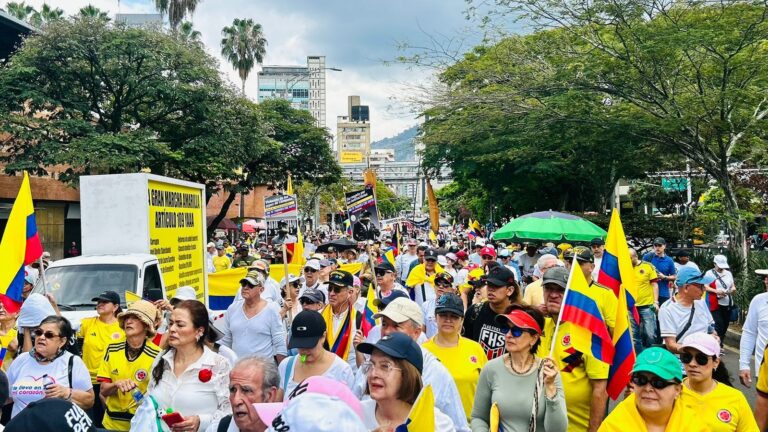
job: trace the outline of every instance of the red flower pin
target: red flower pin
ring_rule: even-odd
[[[198,377],[201,382],[205,383],[211,380],[212,376],[212,370],[210,369],[201,369],[199,372]]]

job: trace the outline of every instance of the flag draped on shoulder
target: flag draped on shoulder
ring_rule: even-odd
[[[18,312],[22,302],[22,293],[25,277],[25,266],[30,264],[39,259],[44,251],[38,234],[29,180],[26,171],[20,189],[12,207],[0,245],[0,293],[5,295],[12,302],[5,302],[6,306],[12,303],[16,310],[9,310],[10,313]]]
[[[361,330],[364,337],[368,336],[370,330],[377,325],[377,321],[373,317],[377,309],[374,303],[375,298],[376,298],[374,285],[370,284],[368,289],[366,299],[361,325]]]
[[[431,385],[427,385],[422,390],[418,398],[412,407],[407,419],[405,423],[395,428],[395,432],[410,432],[435,431],[435,407],[434,394]]]

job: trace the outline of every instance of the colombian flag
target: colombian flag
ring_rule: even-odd
[[[369,332],[377,323],[373,316],[376,312],[376,308],[374,304],[375,297],[375,289],[372,284],[368,287],[367,295],[361,325],[361,329],[363,336],[367,337]]]
[[[394,257],[398,256],[402,246],[400,241],[399,224],[396,224],[392,238],[392,242],[393,254]]]
[[[396,267],[395,260],[396,255],[395,250],[394,248],[389,248],[382,256],[383,259],[388,262],[394,267]]]
[[[407,419],[405,423],[395,428],[395,432],[410,432],[435,431],[435,404],[433,391],[431,385],[427,385],[422,390],[418,398],[412,407]]]
[[[351,223],[350,219],[346,219],[345,221],[344,219],[344,223],[346,235],[351,236],[352,236],[353,232]]]
[[[560,319],[571,323],[571,338],[574,348],[584,353],[589,352],[598,360],[611,365],[614,355],[614,348],[610,334],[596,302],[585,293],[588,288],[586,280],[577,263],[573,263],[570,274],[568,288],[564,294],[563,307]]]
[[[620,288],[623,284],[626,295],[626,302],[628,310],[631,310],[635,321],[639,324],[639,315],[635,306],[635,300],[637,297],[634,270],[629,254],[627,242],[619,216],[618,211],[614,208],[612,215],[605,244],[605,249],[601,263],[597,279],[597,283],[613,290],[618,299]]]
[[[297,233],[297,241],[293,245],[293,252],[290,259],[289,264],[297,264],[303,266],[305,262],[304,255],[304,243],[302,234],[300,228]]]
[[[0,293],[4,294],[12,302],[4,302],[7,309],[9,305],[16,310],[9,310],[10,313],[16,313],[21,306],[25,272],[24,267],[39,259],[43,252],[42,246],[37,229],[31,192],[28,175],[25,171],[21,187],[12,208],[0,245]]]

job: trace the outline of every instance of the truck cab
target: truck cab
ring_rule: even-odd
[[[79,328],[81,319],[95,315],[95,304],[91,299],[106,291],[115,291],[120,295],[122,308],[126,308],[126,292],[130,292],[141,298],[152,301],[165,298],[166,292],[157,257],[150,254],[133,253],[133,254],[96,255],[76,257],[55,261],[45,270],[45,278],[39,278],[33,292],[53,294],[64,317],[70,320],[74,328]]]

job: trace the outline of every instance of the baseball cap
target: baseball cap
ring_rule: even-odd
[[[686,266],[682,266],[678,272],[677,277],[675,282],[678,287],[682,287],[687,284],[693,284],[691,283],[706,285],[712,283],[715,279],[714,277],[708,274],[703,274],[697,269],[690,267]]]
[[[216,244],[213,242],[209,242],[208,244],[207,242],[206,248],[216,248]]]
[[[456,253],[456,257],[460,260],[466,260],[468,259],[468,255],[465,251],[461,250],[457,252]]]
[[[332,285],[341,286],[352,287],[354,283],[354,279],[351,273],[343,270],[335,270],[330,274],[328,283]]]
[[[321,314],[315,311],[305,310],[298,313],[294,318],[291,325],[291,335],[288,344],[288,349],[294,349],[303,348],[305,349],[314,348],[326,330],[326,324]]]
[[[309,268],[319,272],[320,269],[320,261],[316,259],[311,259],[306,262],[304,268]]]
[[[452,252],[450,252],[445,255],[446,259],[447,259],[451,260],[455,262],[458,260],[456,254]]]
[[[365,354],[371,354],[375,349],[380,351],[393,358],[406,360],[414,366],[421,374],[423,367],[423,357],[421,349],[417,343],[406,334],[399,332],[395,332],[381,338],[376,344],[366,343],[362,343],[358,345],[358,351]]]
[[[196,300],[197,298],[196,293],[193,287],[189,286],[183,286],[178,288],[177,288],[171,300],[176,299],[180,301],[187,300]]]
[[[393,300],[388,304],[384,310],[374,315],[374,319],[385,317],[388,317],[397,323],[401,323],[409,320],[413,320],[421,326],[424,326],[424,319],[422,310],[417,303],[406,297],[401,297]]]
[[[496,287],[509,286],[515,280],[514,275],[507,267],[503,266],[495,266],[490,269],[486,279],[487,283]]]
[[[563,259],[572,260],[574,257],[578,260],[576,261],[594,263],[594,257],[590,249],[586,247],[582,246],[576,246],[565,251],[563,255]]]
[[[718,267],[722,269],[729,269],[729,266],[726,255],[715,255],[713,259],[714,264]]]
[[[667,380],[674,379],[679,382],[683,381],[681,363],[675,355],[663,348],[657,347],[652,347],[644,350],[638,355],[632,372],[649,372],[654,374],[663,379]]]
[[[299,300],[303,299],[307,299],[311,303],[325,303],[325,295],[322,291],[315,289],[307,289],[299,298]]]
[[[261,260],[256,260],[250,265],[249,269],[262,271],[266,272],[267,270],[267,263]]]
[[[555,284],[565,289],[567,286],[569,275],[569,271],[565,268],[560,266],[551,268],[545,272],[542,278],[542,286],[550,283]]]
[[[448,265],[448,263],[447,258],[443,255],[438,255],[437,261],[439,265],[440,265],[444,267]]]
[[[81,432],[96,431],[93,421],[80,407],[68,401],[57,398],[46,398],[31,403],[10,421],[5,428],[5,432],[57,432],[76,431]]]
[[[433,249],[427,249],[424,254],[424,260],[432,260],[436,261],[438,260],[438,256],[435,250]]]
[[[540,335],[542,334],[542,329],[532,316],[526,312],[520,309],[514,309],[507,314],[498,314],[495,318],[496,323],[503,327],[508,327],[515,326],[520,328],[534,330]]]
[[[654,238],[653,245],[666,245],[666,243],[665,239],[661,237]]]
[[[438,280],[442,280],[446,281],[451,284],[453,284],[454,279],[452,275],[449,273],[445,272],[441,272],[436,274],[434,279],[436,283],[437,281]]]
[[[500,250],[498,254],[499,257],[510,257],[511,255],[511,251],[509,251],[509,249],[504,248]]]
[[[684,249],[681,249],[677,252],[676,257],[680,258],[681,257],[690,257],[690,252]]]
[[[252,272],[247,274],[247,276],[238,282],[242,285],[244,281],[255,287],[256,286],[261,286],[264,284],[264,280],[262,276],[261,275],[257,273]]]
[[[486,244],[485,239],[481,238],[479,238],[476,240],[475,247],[484,247]]]
[[[593,238],[590,242],[590,246],[601,246],[605,245],[605,243],[603,239],[599,238]]]
[[[359,400],[347,385],[339,385],[339,381],[320,375],[307,377],[288,394],[283,402],[271,403],[258,403],[252,404],[260,419],[266,424],[271,424],[292,401],[317,395],[333,398],[346,404],[353,414],[360,419],[364,418],[363,410]],[[315,406],[305,407],[305,411],[302,412],[304,420],[309,425],[316,423],[327,424],[322,419],[332,419],[334,428],[328,431],[347,430],[342,428],[335,429],[340,426],[336,423],[336,419],[332,414]],[[317,429],[309,429],[299,428],[297,424],[294,430],[300,431]],[[319,417],[314,417],[316,411]]]
[[[480,256],[488,255],[494,258],[496,257],[496,252],[493,248],[489,246],[484,246],[479,253]]]
[[[537,252],[539,255],[550,254],[555,256],[559,256],[559,252],[556,247],[544,246],[546,247],[539,248]]]
[[[289,273],[288,276],[288,283],[300,282],[301,284],[303,281],[303,277],[299,276]],[[281,282],[281,287],[285,287],[286,283],[286,278],[282,278],[284,279]]]
[[[217,250],[224,250],[225,248],[223,244],[218,244],[215,246]]]
[[[340,399],[328,395],[310,393],[297,397],[288,402],[284,408],[274,418],[268,431],[283,431],[288,432],[292,431],[311,432],[334,432],[339,430],[355,432],[364,432],[369,431],[362,419],[354,412],[350,406]]]
[[[384,261],[383,262],[378,264],[375,266],[375,270],[379,270],[391,272],[395,273],[395,269],[394,267],[391,263]]]
[[[435,314],[444,313],[451,313],[464,317],[464,305],[461,299],[457,294],[447,293],[442,295],[436,300],[435,307]]]
[[[104,301],[113,303],[119,305],[121,301],[119,294],[113,291],[105,291],[90,300],[95,302],[100,301]]]
[[[685,336],[681,342],[681,348],[685,348],[688,347],[693,348],[707,355],[718,357],[720,356],[720,347],[718,342],[712,335],[702,332],[698,332]]]
[[[320,268],[325,268],[330,266],[336,262],[328,259],[322,259],[324,260],[320,260],[319,263]]]
[[[26,283],[33,285],[36,283],[36,279],[38,279],[32,274],[27,274],[24,279]]]
[[[409,298],[408,294],[403,291],[398,289],[391,292],[389,296],[384,297],[380,299],[378,298],[373,300],[373,304],[380,309],[383,309],[393,301],[398,298]]]

